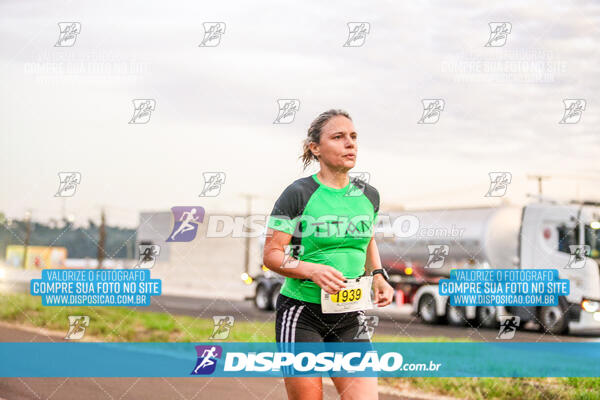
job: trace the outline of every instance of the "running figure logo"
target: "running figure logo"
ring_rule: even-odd
[[[90,316],[68,316],[69,322],[69,329],[64,339],[69,340],[78,340],[84,337],[85,329],[89,326]]]
[[[424,266],[424,268],[437,269],[442,268],[445,260],[449,253],[449,245],[427,245],[429,253],[429,257],[427,262]]]
[[[204,22],[203,25],[205,31],[203,40],[198,47],[215,47],[220,44],[220,40],[225,31],[226,26],[224,22]]]
[[[512,180],[512,174],[509,172],[489,172],[490,186],[488,191],[484,197],[501,197],[505,195],[508,187]]]
[[[359,325],[357,333],[354,337],[354,339],[371,339],[376,327],[378,326],[378,320],[379,322],[378,316],[372,315],[366,317],[363,313],[357,314]]]
[[[512,29],[512,24],[509,22],[489,22],[490,34],[490,38],[486,43],[484,47],[501,47],[505,45],[507,40],[508,34],[510,34]]]
[[[517,329],[520,324],[520,316],[500,316],[500,328],[496,339],[501,339],[505,340],[513,338]]]
[[[366,185],[370,180],[370,173],[366,172],[349,172],[350,181],[352,182],[348,190],[344,195],[351,197],[356,197],[361,196],[364,192]]]
[[[222,346],[213,346],[201,345],[195,347],[198,357],[196,365],[191,375],[206,375],[211,374],[215,371],[217,363],[217,359],[220,359],[222,355]]]
[[[71,197],[75,194],[77,185],[81,183],[81,173],[77,172],[58,172],[60,182],[58,190],[54,197]]]
[[[160,253],[160,245],[139,245],[139,259],[138,264],[133,268],[151,268],[155,265],[156,259]]]
[[[559,122],[559,124],[575,124],[579,122],[581,118],[582,114],[585,109],[586,105],[586,100],[582,99],[564,99],[563,101],[565,110],[563,117]]]
[[[584,267],[586,263],[586,257],[590,256],[591,249],[590,245],[569,245],[570,254],[570,258],[567,264],[564,268],[567,269],[579,269]]]
[[[299,259],[304,253],[304,246],[295,244],[293,245],[284,245],[284,256],[283,261],[281,267],[286,268],[296,268],[299,264]]]
[[[188,242],[193,240],[196,236],[198,228],[198,224],[203,222],[205,211],[203,207],[195,206],[177,206],[171,208],[174,218],[174,225],[173,230],[166,242]]]
[[[204,182],[204,188],[198,197],[215,197],[220,193],[222,185],[225,183],[225,172],[203,172]]]
[[[364,45],[367,36],[370,32],[370,23],[366,22],[351,22],[347,24],[349,31],[348,38],[342,47],[360,47]]]
[[[276,124],[288,124],[294,121],[295,115],[298,110],[299,110],[300,102],[298,99],[277,99],[279,109],[278,111],[278,115],[273,123]]]
[[[423,111],[422,117],[418,122],[418,124],[434,124],[438,122],[442,111],[444,110],[445,105],[445,101],[442,99],[422,99]]]
[[[222,340],[227,338],[234,323],[234,316],[213,316],[214,328],[212,333],[209,338],[215,340]]]
[[[132,101],[134,105],[134,112],[129,124],[145,124],[149,122],[152,113],[156,107],[156,101],[153,99],[134,99]]]
[[[60,32],[59,37],[54,47],[72,47],[75,43],[77,36],[81,31],[81,23],[77,22],[58,22]]]

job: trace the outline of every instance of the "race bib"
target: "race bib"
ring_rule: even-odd
[[[323,313],[339,313],[371,309],[373,308],[371,297],[372,276],[362,276],[355,279],[348,279],[346,286],[338,292],[332,295],[321,289],[321,308]]]

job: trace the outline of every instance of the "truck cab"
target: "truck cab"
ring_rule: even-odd
[[[484,218],[474,219],[480,221],[467,228],[466,233],[477,232],[480,239],[480,254],[486,254],[471,265],[454,263],[451,268],[508,268],[531,269],[558,269],[560,279],[568,279],[570,283],[569,295],[560,298],[557,306],[506,307],[478,306],[456,307],[449,305],[448,296],[440,296],[437,283],[427,282],[420,284],[411,300],[414,312],[426,323],[435,323],[445,318],[450,325],[463,326],[472,318],[477,326],[490,328],[497,327],[501,316],[515,315],[520,317],[522,325],[530,320],[550,334],[573,333],[600,333],[600,203],[586,202],[561,203],[540,197],[538,202],[534,202],[512,212],[498,211]],[[514,262],[509,262],[509,256],[514,258]]]
[[[520,260],[520,268],[547,268],[558,269],[560,278],[570,280],[570,292],[556,307],[543,307],[535,314],[541,324],[555,326],[555,331],[563,331],[567,329],[573,333],[600,332],[600,208],[597,204],[589,202],[561,204],[548,202],[531,203],[524,208],[519,238]]]

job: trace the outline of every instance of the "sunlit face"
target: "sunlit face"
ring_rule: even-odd
[[[321,131],[320,144],[310,143],[311,149],[315,155],[319,156],[319,160],[333,170],[347,171],[355,166],[357,153],[357,135],[352,121],[346,117],[338,115],[330,119],[323,127]]]

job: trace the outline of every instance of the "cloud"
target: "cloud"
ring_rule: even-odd
[[[159,2],[114,3],[71,3],[62,6],[11,1],[0,5],[2,15],[0,57],[3,119],[0,146],[10,149],[0,161],[7,189],[0,196],[0,209],[18,217],[28,206],[50,215],[61,208],[45,196],[55,190],[57,172],[67,169],[84,172],[80,199],[69,201],[81,215],[88,215],[86,200],[131,209],[165,207],[196,194],[202,171],[227,170],[230,198],[220,204],[240,212],[245,206],[232,193],[254,190],[274,200],[288,183],[304,174],[297,159],[299,144],[314,116],[329,108],[345,108],[351,113],[360,136],[360,169],[371,171],[384,202],[402,203],[407,186],[394,177],[410,182],[411,196],[428,196],[432,179],[440,191],[451,190],[455,182],[487,181],[487,173],[504,165],[520,172],[554,170],[558,164],[564,172],[591,170],[600,150],[600,139],[597,134],[599,85],[596,68],[600,60],[597,44],[600,6],[592,1],[570,6],[548,2],[532,7],[510,2],[483,9],[476,1],[448,4],[379,3],[369,6],[359,2],[281,4],[270,0],[251,6],[245,3],[165,5]],[[578,125],[559,125],[563,98],[586,98],[588,105]],[[148,125],[129,126],[134,98],[155,98],[158,105]],[[73,48],[53,48],[58,35],[58,22],[73,19],[82,23],[82,31]],[[299,98],[301,105],[293,125],[273,125],[279,98]],[[198,48],[203,36],[202,21],[225,21],[226,31],[218,48]],[[436,125],[417,125],[422,112],[421,99],[444,98],[446,106]],[[489,21],[511,21],[512,30],[504,47],[482,47],[489,37]],[[363,47],[341,47],[348,35],[347,22],[368,22],[372,25]],[[476,200],[471,193],[455,194],[465,205]],[[600,189],[590,189],[590,195],[600,196]]]

